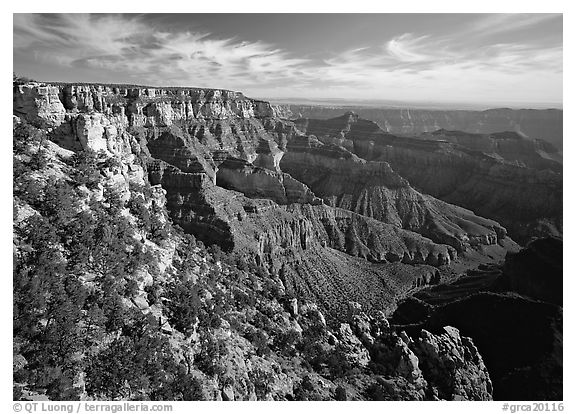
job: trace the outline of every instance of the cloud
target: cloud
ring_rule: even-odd
[[[53,61],[65,66],[98,68],[119,72],[129,71],[140,76],[143,82],[151,82],[160,84],[196,81],[213,83],[217,79],[224,81],[234,78],[241,73],[246,79],[256,83],[265,83],[281,77],[290,77],[298,68],[306,63],[305,59],[291,58],[283,51],[261,42],[247,42],[234,39],[219,39],[211,37],[209,33],[173,32],[157,30],[135,17],[80,15],[14,15],[14,51],[19,52],[34,51],[40,60]]]
[[[471,68],[491,68],[495,71],[502,71],[513,73],[538,70],[553,71],[561,71],[562,65],[562,46],[543,48],[528,44],[512,43],[502,43],[488,44],[474,48],[449,41],[445,37],[435,38],[428,36],[417,37],[408,33],[396,37],[386,42],[382,48],[375,51],[366,48],[347,51],[335,58],[324,61],[334,69],[353,70],[361,66],[363,70],[382,69],[390,71],[405,72],[427,72],[446,67]]]
[[[385,48],[390,56],[400,62],[421,62],[434,60],[436,57],[430,53],[433,49],[429,47],[430,36],[428,35],[417,37],[410,33],[406,33],[392,39],[386,43]],[[438,42],[434,42],[436,47]]]
[[[148,29],[141,23],[135,20],[123,18],[119,16],[102,16],[98,17],[82,14],[44,15],[30,14],[14,14],[14,49],[33,49],[40,52],[45,59],[56,57],[61,61],[70,64],[77,59],[127,55],[132,50],[147,42],[151,36]]]
[[[332,57],[323,60],[298,57],[267,42],[248,42],[238,38],[219,38],[210,33],[167,30],[133,16],[113,15],[40,15],[14,14],[14,54],[33,55],[36,60],[60,65],[66,71],[93,69],[110,72],[109,79],[128,75],[135,83],[157,85],[183,85],[243,90],[249,94],[263,96],[343,97],[356,98],[463,100],[494,99],[507,95],[511,99],[556,100],[562,89],[562,46],[544,47],[529,43],[484,42],[471,45],[469,39],[477,33],[525,29],[549,20],[551,15],[482,15],[457,35],[442,35],[403,33],[375,44],[343,51],[331,51]]]
[[[482,15],[471,24],[469,26],[467,32],[471,34],[473,33],[491,35],[506,32],[511,32],[526,29],[554,19],[560,18],[561,14],[527,14],[516,13],[512,14],[488,14]]]
[[[324,62],[328,65],[319,70],[323,79],[352,86],[361,94],[369,95],[373,98],[421,100],[495,102],[511,101],[554,102],[562,99],[562,69],[563,51],[561,45],[544,48],[528,43],[490,43],[473,47],[446,37],[418,36],[406,33],[387,41],[382,47],[350,50]]]

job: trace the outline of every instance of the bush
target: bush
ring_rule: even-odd
[[[98,158],[97,153],[91,150],[84,150],[76,153],[71,161],[76,170],[73,174],[72,177],[78,185],[85,185],[90,189],[94,189],[101,180],[100,175],[100,171],[98,165]]]
[[[272,385],[274,378],[274,374],[258,367],[249,372],[248,375],[250,380],[254,386],[254,388],[256,395],[259,400],[264,400],[267,396],[272,390]]]
[[[345,388],[340,385],[336,388],[335,393],[335,400],[340,401],[345,401],[348,399],[347,396],[347,392]]]
[[[271,350],[268,344],[268,335],[261,329],[256,329],[252,331],[248,331],[245,335],[246,339],[248,339],[256,349],[256,354],[259,356],[266,356],[270,354]]]
[[[303,339],[300,333],[292,328],[286,331],[278,333],[274,338],[273,344],[273,348],[279,352],[287,356],[292,357],[296,355],[296,347],[298,343]]]
[[[192,333],[192,328],[200,314],[202,306],[202,302],[199,296],[199,286],[189,281],[182,283],[174,283],[167,287],[166,294],[166,301],[165,305],[169,322],[174,328],[188,336]]]
[[[220,362],[221,359],[226,357],[228,351],[224,342],[213,337],[209,331],[203,331],[201,337],[201,352],[195,356],[194,363],[199,369],[207,375],[213,377],[222,375],[225,371]]]
[[[150,305],[153,305],[159,302],[160,297],[160,293],[162,289],[157,283],[155,280],[154,283],[145,287],[144,290],[146,292],[147,296],[147,300]]]

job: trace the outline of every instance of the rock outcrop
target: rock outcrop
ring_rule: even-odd
[[[439,398],[450,400],[486,400],[492,397],[492,385],[488,371],[477,349],[470,338],[460,336],[458,329],[447,326],[443,328],[445,332],[436,336],[427,331],[423,330],[412,346],[416,356],[421,361],[420,365],[425,377],[432,379],[436,385],[432,392]]]
[[[411,386],[411,390],[421,398],[436,400],[492,400],[492,385],[488,371],[477,348],[471,338],[461,336],[459,330],[450,326],[444,326],[441,333],[435,334],[422,330],[410,337],[405,331],[397,332],[389,327],[387,321],[377,314],[368,317],[357,303],[353,303],[355,310],[348,313],[349,324],[342,324],[339,332],[347,332],[343,336],[347,338],[353,336],[361,342],[352,347],[354,356],[362,355],[362,348],[369,351],[370,361],[377,372],[389,378],[401,377]],[[378,387],[374,386],[372,392],[384,392]]]
[[[508,400],[562,400],[562,311],[559,307],[510,295],[478,294],[464,300],[452,303],[438,309],[426,324],[427,329],[437,333],[441,326],[449,325],[457,327],[463,334],[472,337],[489,370],[494,387],[494,398]]]

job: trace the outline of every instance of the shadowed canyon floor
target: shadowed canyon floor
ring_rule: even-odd
[[[446,325],[457,327],[461,332],[474,338],[491,374],[495,399],[514,400],[562,399],[562,354],[562,267],[562,241],[552,238],[535,240],[523,251],[508,255],[503,266],[481,266],[475,270],[468,270],[466,275],[451,283],[423,289],[401,303],[391,319],[392,324],[410,333],[422,329],[438,332]]]

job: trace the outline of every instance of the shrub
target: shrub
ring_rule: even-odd
[[[166,298],[168,299],[165,304],[166,309],[169,322],[173,327],[188,336],[192,333],[192,328],[201,314],[202,302],[199,295],[199,286],[189,281],[182,283],[174,283],[167,287],[166,292]]]
[[[77,169],[73,173],[72,177],[78,185],[85,185],[90,189],[94,189],[101,180],[100,175],[100,171],[98,165],[98,158],[97,153],[91,150],[84,150],[76,153],[71,161],[72,165]]]

